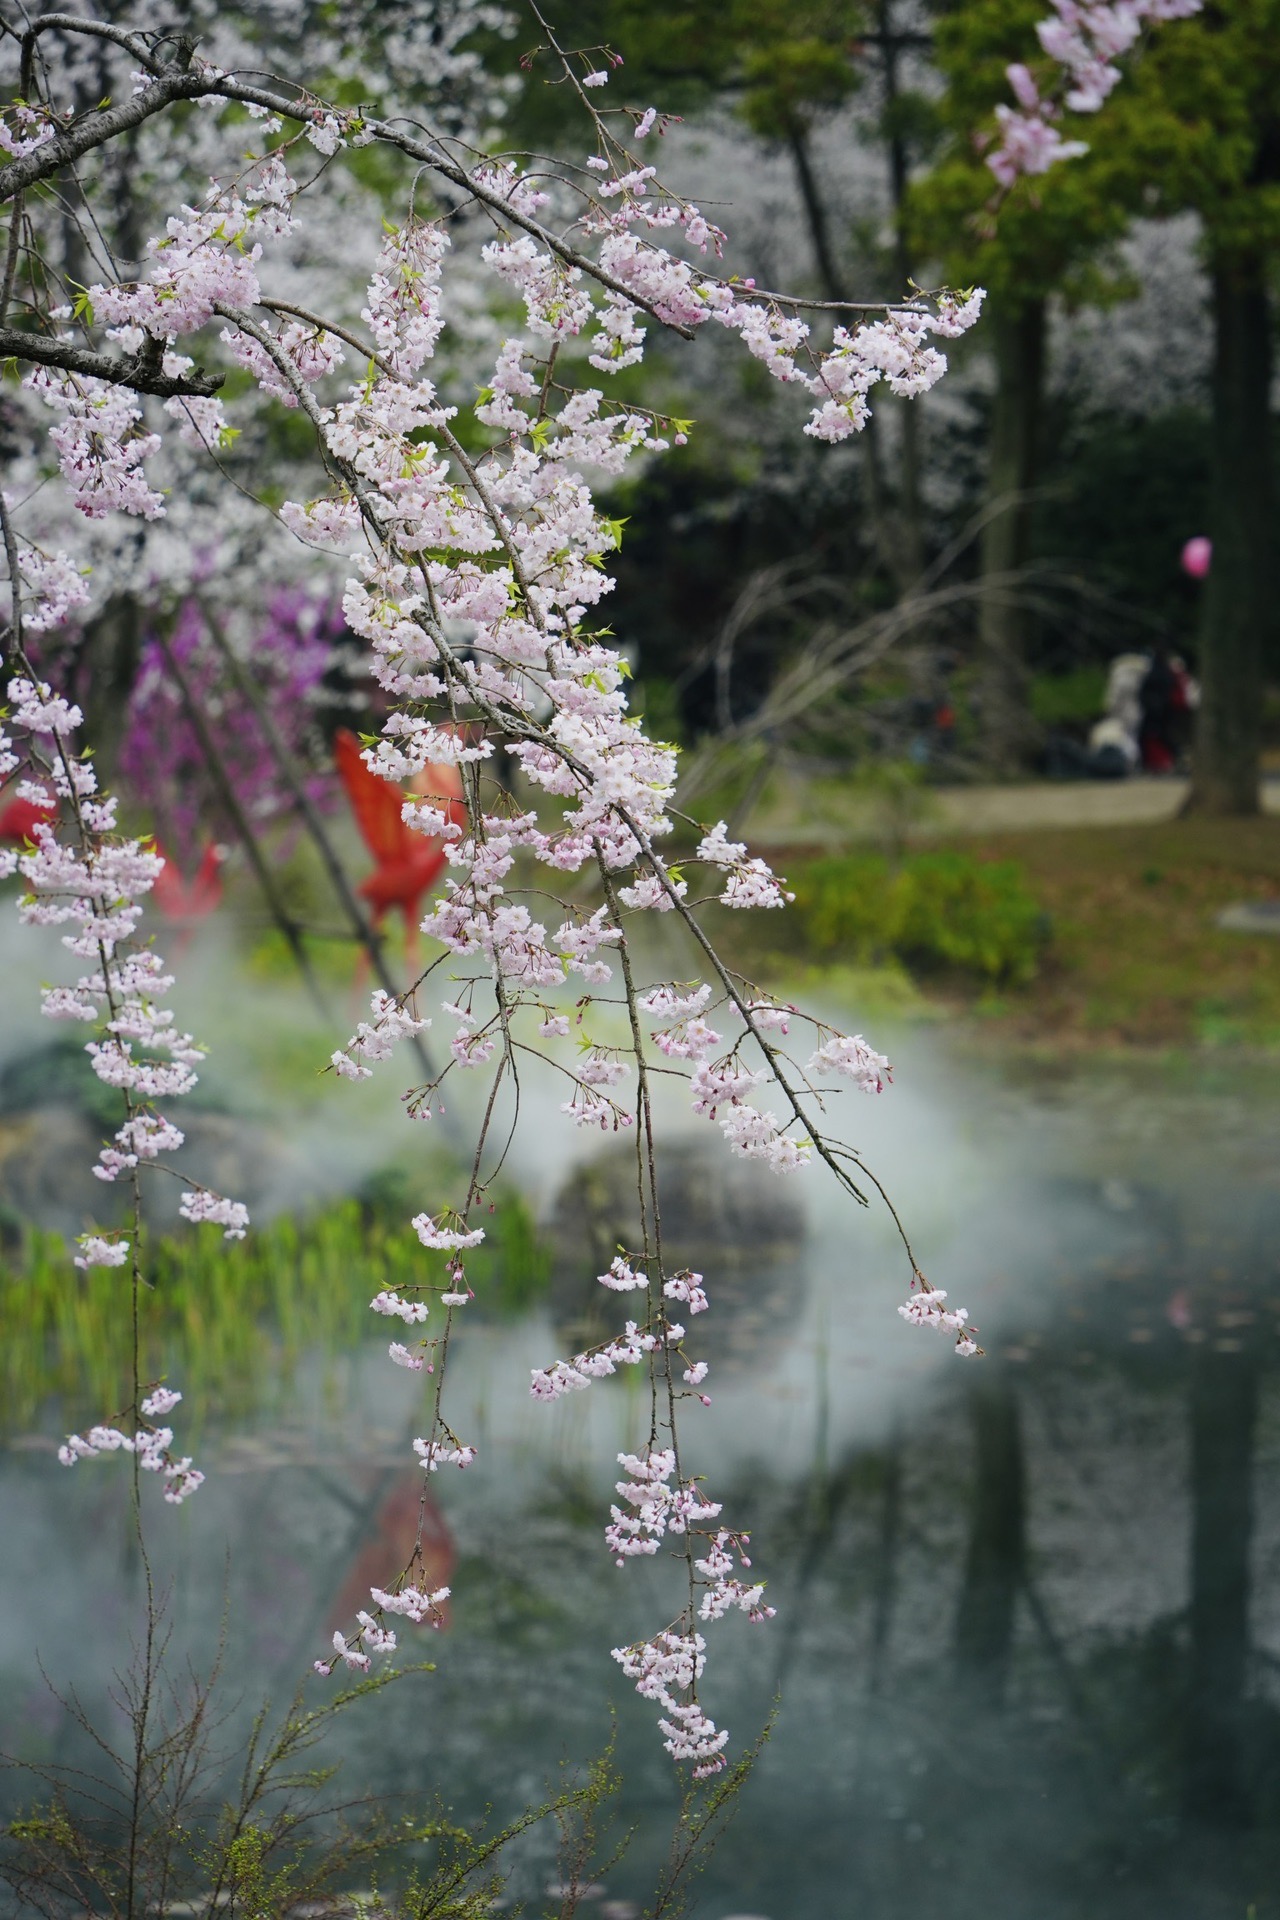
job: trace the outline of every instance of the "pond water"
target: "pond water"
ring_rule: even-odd
[[[1240,1919],[1280,1912],[1280,1398],[1276,1386],[1280,1205],[1273,1076],[1210,1067],[1190,1072],[978,1066],[920,1032],[902,1037],[896,1089],[845,1122],[909,1217],[923,1269],[980,1324],[987,1358],[969,1363],[895,1315],[904,1273],[883,1215],[853,1210],[817,1175],[785,1185],[743,1174],[701,1134],[680,1133],[665,1166],[676,1252],[706,1273],[713,1309],[698,1326],[713,1405],[688,1421],[688,1444],[734,1524],[750,1528],[778,1618],[765,1629],[734,1620],[713,1631],[707,1703],[740,1747],[777,1716],[733,1822],[695,1884],[693,1910],[708,1920],[927,1915],[929,1920]],[[349,1782],[419,1808],[439,1796],[461,1816],[515,1811],[605,1745],[614,1709],[625,1814],[638,1836],[597,1897],[603,1920],[622,1920],[647,1894],[677,1806],[650,1709],[631,1695],[608,1650],[668,1618],[667,1570],[648,1561],[615,1571],[599,1539],[617,1451],[641,1438],[645,1402],[618,1379],[548,1408],[528,1399],[528,1369],[570,1349],[592,1307],[589,1274],[625,1225],[615,1152],[536,1118],[515,1173],[554,1248],[552,1287],[527,1313],[469,1324],[450,1363],[452,1424],[481,1448],[476,1466],[433,1484],[426,1546],[453,1595],[446,1629],[408,1640],[435,1668],[359,1709],[335,1738]],[[213,1394],[191,1433],[209,1482],[181,1512],[156,1511],[150,1532],[176,1653],[207,1666],[224,1631],[232,1733],[265,1692],[284,1701],[338,1622],[402,1562],[417,1521],[420,1382],[389,1367],[376,1326],[353,1352],[296,1339],[296,1363],[257,1394]],[[78,1760],[82,1742],[68,1696],[109,1719],[109,1681],[140,1621],[141,1581],[118,1460],[59,1470],[51,1451],[64,1425],[100,1412],[63,1393],[11,1428],[0,1461],[0,1748],[38,1765]],[[554,1841],[534,1836],[517,1856],[512,1898],[555,1879]],[[10,1807],[32,1792],[13,1774],[1,1789]]]

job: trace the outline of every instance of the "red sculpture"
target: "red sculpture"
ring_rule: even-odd
[[[445,864],[444,841],[412,830],[401,818],[406,796],[398,786],[372,772],[363,760],[359,741],[350,731],[340,730],[334,738],[335,761],[359,828],[377,864],[374,871],[360,884],[358,891],[369,903],[375,929],[393,906],[399,908],[405,920],[407,944],[411,952],[416,945],[419,901],[439,876]],[[463,825],[466,819],[460,775],[455,766],[431,763],[415,788],[419,797],[433,800],[453,824]]]
[[[222,897],[221,867],[226,858],[226,848],[216,844],[207,845],[194,877],[188,882],[160,843],[156,841],[156,850],[164,858],[165,864],[153,887],[151,897],[156,910],[167,920],[179,923],[194,922],[207,916],[219,905]]]
[[[51,807],[41,807],[26,799],[15,797],[0,809],[0,840],[21,844],[32,840],[34,827],[38,824],[51,824],[55,810]]]

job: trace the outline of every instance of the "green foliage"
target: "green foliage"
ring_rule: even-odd
[[[815,8],[780,8],[770,32],[765,22],[757,19],[757,43],[746,47],[742,74],[747,84],[741,103],[742,115],[754,132],[767,139],[786,139],[806,129],[819,112],[840,105],[858,86],[859,78],[839,31],[851,27],[853,8],[837,4],[816,10],[827,15],[825,35],[805,36],[805,13],[814,13]],[[753,11],[758,15],[765,11],[757,6]]]
[[[125,1920],[168,1912],[222,1913],[230,1920],[277,1920],[300,1911],[394,1910],[410,1920],[486,1920],[504,1901],[504,1855],[514,1839],[547,1820],[560,1826],[562,1877],[574,1895],[598,1876],[601,1831],[611,1819],[621,1783],[609,1749],[589,1766],[567,1774],[561,1788],[502,1827],[458,1824],[444,1807],[394,1820],[373,1798],[330,1799],[336,1767],[314,1762],[330,1724],[354,1705],[432,1667],[389,1670],[339,1690],[317,1709],[305,1710],[299,1694],[275,1726],[265,1708],[256,1715],[245,1749],[217,1751],[212,1736],[224,1724],[217,1697],[219,1673],[174,1684],[167,1672],[163,1614],[155,1612],[133,1668],[117,1677],[113,1703],[126,1722],[127,1738],[103,1739],[73,1699],[63,1703],[98,1750],[100,1772],[42,1767],[36,1775],[46,1799],[0,1830],[0,1873],[22,1908],[62,1920],[90,1911]],[[613,1865],[626,1848],[628,1833],[605,1864]],[[221,1799],[217,1784],[230,1776],[231,1792]],[[573,1896],[560,1909],[569,1915],[579,1903]]]
[[[346,1199],[303,1221],[283,1215],[260,1226],[242,1243],[229,1243],[210,1228],[156,1240],[147,1253],[148,1289],[142,1318],[143,1378],[157,1379],[181,1356],[183,1392],[195,1420],[212,1407],[245,1410],[284,1388],[301,1354],[316,1349],[335,1357],[370,1336],[369,1299],[378,1291],[439,1279],[440,1256],[427,1255],[407,1221],[412,1209],[407,1179],[392,1171],[364,1199]],[[32,1231],[17,1258],[0,1265],[0,1314],[7,1333],[0,1365],[6,1427],[29,1426],[50,1393],[64,1396],[66,1413],[83,1406],[96,1415],[124,1406],[129,1398],[130,1324],[119,1273],[111,1269],[75,1270],[60,1236]],[[539,1297],[549,1279],[549,1254],[521,1197],[504,1191],[486,1222],[486,1241],[469,1255],[467,1270],[481,1313],[517,1314]]]
[[[1034,976],[1046,933],[1044,918],[1017,862],[982,863],[963,853],[946,851],[919,855],[899,872],[895,886],[898,920],[895,932],[896,949],[904,959],[948,964],[1003,984],[1022,984]]]
[[[1193,208],[1204,222],[1207,248],[1222,257],[1280,248],[1280,0],[1231,0],[1157,33],[1123,90],[1118,90],[1107,139],[1126,146],[1143,181],[1145,204],[1150,212],[1171,213]]]
[[[982,862],[963,852],[946,850],[914,854],[895,869],[885,857],[868,853],[834,857],[813,862],[793,884],[807,944],[817,952],[866,961],[893,955],[918,967],[945,966],[973,974],[992,984],[1021,985],[1034,977],[1047,934],[1045,918],[1017,862]]]
[[[1280,246],[1280,0],[1231,0],[1185,20],[1163,23],[1125,61],[1125,79],[1097,115],[1063,115],[1063,137],[1086,141],[1088,154],[1041,177],[1020,180],[998,207],[981,135],[994,132],[994,107],[1011,99],[1005,68],[1012,60],[1023,60],[1042,83],[1054,78],[1054,63],[1038,55],[1034,26],[1045,10],[1038,0],[966,0],[946,8],[935,29],[935,55],[947,88],[940,114],[952,140],[937,168],[912,196],[917,239],[959,272],[981,279],[1009,307],[1060,290],[1097,298],[1097,250],[1119,236],[1135,214],[1199,212],[1211,250],[1228,253]]]
[[[1106,671],[1101,665],[1089,664],[1062,675],[1042,675],[1033,679],[1030,690],[1030,704],[1033,717],[1043,727],[1053,729],[1090,723],[1098,719],[1103,711],[1106,681]]]
[[[984,157],[995,134],[994,107],[1012,100],[1006,69],[1013,60],[1023,62],[1047,84],[1054,64],[1039,58],[1035,27],[1046,11],[1040,0],[967,0],[944,9],[935,28],[934,57],[947,86],[938,117],[949,138],[933,170],[911,190],[908,219],[916,248],[941,262],[947,277],[985,284],[997,309],[1011,310],[1060,290],[1096,300],[1108,290],[1097,269],[1097,250],[1120,238],[1142,201],[1144,183],[1135,153],[1123,142],[1098,138],[1117,108],[1113,99],[1099,114],[1062,117],[1064,138],[1086,140],[1090,151],[1082,158],[1018,183],[1002,197]]]

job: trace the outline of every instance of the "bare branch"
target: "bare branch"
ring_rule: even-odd
[[[124,48],[150,72],[157,75],[162,71],[142,39],[136,35],[106,22],[60,13],[39,15],[28,27],[22,37],[20,85],[23,96],[30,99],[35,42],[44,31],[74,32],[110,40]]]

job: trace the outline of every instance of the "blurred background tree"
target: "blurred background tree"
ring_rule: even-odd
[[[949,380],[922,401],[879,400],[864,435],[837,449],[802,439],[796,398],[739,360],[652,342],[646,398],[702,425],[680,451],[614,485],[612,508],[628,524],[611,617],[634,651],[638,699],[662,732],[716,749],[708,766],[749,806],[777,766],[803,779],[910,762],[927,781],[992,777],[1061,765],[1063,740],[1081,759],[1113,656],[1136,649],[1186,654],[1204,683],[1192,804],[1210,812],[1256,808],[1260,754],[1275,741],[1280,651],[1268,571],[1274,516],[1268,397],[1271,282],[1280,225],[1280,0],[1232,0],[1151,34],[1103,110],[1063,129],[1088,141],[1087,155],[999,194],[985,158],[1011,60],[1036,61],[1041,0],[732,0],[719,9],[642,0],[584,0],[552,25],[622,55],[609,102],[658,108],[661,169],[730,231],[730,268],[827,302],[892,299],[944,280],[989,288],[984,325],[957,348]],[[535,54],[540,27],[514,0],[417,0],[391,13],[364,0],[308,0],[304,23],[315,66],[343,97],[426,118],[463,138],[500,129],[513,150],[570,152],[583,133],[574,101]],[[215,557],[201,516],[206,487],[194,470],[175,477],[167,531],[103,530],[93,628],[61,644],[108,753],[123,734],[148,632],[169,626],[200,576],[235,632],[277,587],[310,591],[318,610],[341,582],[285,555],[253,510],[218,517]],[[351,237],[405,185],[384,158],[350,151],[335,162],[349,210],[297,260],[299,274],[347,275],[355,316],[366,262]],[[150,223],[201,171],[194,112],[188,181],[140,139],[106,241],[127,262]],[[283,59],[300,10],[264,0],[222,9],[200,3],[191,24],[253,45],[268,65]],[[492,310],[477,286],[475,306],[448,334],[441,382],[465,403],[499,332],[519,316]],[[287,495],[296,450],[290,417],[277,416],[224,455],[271,502]],[[330,638],[348,718],[359,708],[358,661],[336,626]],[[1204,587],[1178,574],[1183,542],[1209,532],[1215,559]],[[67,215],[64,273],[72,283],[92,276],[80,227]],[[5,429],[20,454],[26,429],[15,415]]]
[[[1263,687],[1280,665],[1280,627],[1274,601],[1275,493],[1271,403],[1272,285],[1280,252],[1280,7],[1275,0],[1234,0],[1209,6],[1167,39],[1159,36],[1136,72],[1131,96],[1117,103],[1116,126],[1134,148],[1147,205],[1163,214],[1190,209],[1200,224],[1200,247],[1209,277],[1213,351],[1209,529],[1215,547],[1198,631],[1203,696],[1197,733],[1191,806],[1210,815],[1257,812]]]
[[[1268,128],[1277,97],[1275,8],[1254,0],[1167,25],[1137,51],[1126,79],[1099,114],[1064,121],[1064,134],[1088,140],[1086,156],[998,195],[985,156],[1012,60],[1036,61],[1040,1],[815,0],[789,8],[767,0],[673,14],[642,0],[598,0],[573,12],[574,37],[624,53],[618,84],[628,104],[660,103],[684,117],[667,129],[666,172],[695,152],[701,180],[720,165],[735,266],[760,278],[786,270],[819,300],[902,296],[912,283],[979,282],[990,290],[988,317],[945,387],[921,403],[882,402],[855,450],[796,449],[787,401],[737,369],[700,381],[671,364],[682,406],[716,426],[721,456],[711,469],[695,437],[680,458],[629,480],[618,501],[629,520],[617,608],[635,645],[642,697],[686,740],[739,729],[810,647],[817,614],[763,579],[779,566],[838,591],[850,619],[908,605],[949,583],[949,608],[917,608],[888,657],[854,675],[820,720],[790,724],[781,754],[821,772],[868,754],[909,753],[935,774],[962,777],[1035,768],[1049,732],[1082,742],[1101,709],[1107,663],[1123,650],[1184,653],[1205,678],[1194,804],[1235,809],[1256,805],[1259,748],[1267,742],[1266,647],[1248,664],[1270,616],[1264,573],[1273,522],[1265,382],[1270,211]],[[537,67],[510,109],[512,137],[536,146],[566,128],[564,94],[537,84]],[[1217,551],[1207,590],[1178,575],[1184,540],[1208,530],[1211,446]],[[759,566],[749,619],[725,583],[743,575],[745,555]],[[1217,338],[1233,369],[1210,386],[1216,307],[1235,331]],[[522,33],[487,54],[514,65]],[[1228,273],[1235,291],[1224,303],[1213,291]]]

